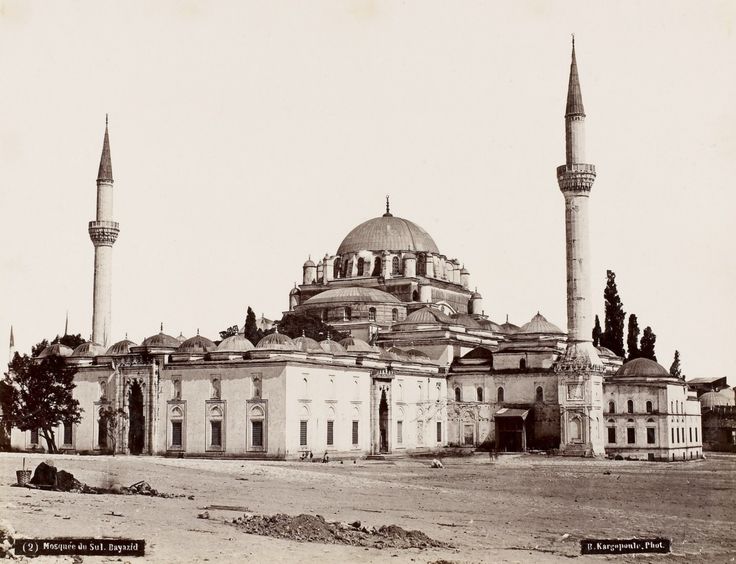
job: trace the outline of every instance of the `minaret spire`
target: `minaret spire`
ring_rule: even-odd
[[[392,215],[390,212],[390,196],[388,195],[386,195],[386,212],[382,215],[385,217],[392,217]]]
[[[106,123],[101,156],[97,181],[102,181],[113,182],[110,147],[109,141],[108,124],[108,116],[106,113]]]
[[[574,116],[585,116],[582,98],[579,78],[576,60],[575,47],[575,40],[573,34],[572,39],[572,51],[568,87],[566,110],[565,117]]]
[[[12,362],[14,355],[15,351],[15,347],[14,336],[13,326],[11,325],[10,331],[9,344],[9,352],[8,363]]]

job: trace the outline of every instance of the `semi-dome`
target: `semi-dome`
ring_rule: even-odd
[[[68,357],[72,355],[74,351],[71,348],[60,343],[55,343],[44,348],[42,352],[38,356],[38,358],[47,358],[57,356],[64,357]]]
[[[319,343],[319,347],[326,352],[334,354],[343,354],[347,352],[346,350],[339,342],[335,341],[328,337],[328,338],[320,342]]]
[[[181,343],[174,337],[166,334],[161,331],[160,333],[147,338],[141,343],[141,347],[150,348],[168,348],[177,349]]]
[[[178,348],[177,353],[205,353],[210,352],[216,349],[216,344],[204,336],[196,335],[184,341]]]
[[[366,341],[350,336],[340,341],[339,343],[346,351],[350,353],[357,352],[376,352]]]
[[[137,344],[127,339],[124,339],[114,344],[108,348],[105,354],[107,356],[117,356],[126,355],[131,353],[131,347],[137,346]]]
[[[401,303],[400,300],[391,294],[374,288],[352,287],[346,287],[342,288],[335,288],[327,290],[316,295],[305,301],[303,305],[315,305],[337,303],[348,303],[352,302],[361,303]]]
[[[538,312],[530,321],[522,326],[517,332],[521,334],[532,334],[545,333],[564,334],[564,332],[558,327],[550,322]]]
[[[382,216],[374,218],[362,223],[349,232],[340,245],[337,251],[338,255],[362,251],[381,251],[385,250],[425,252],[440,254],[438,248],[431,236],[423,229],[411,221],[398,217],[393,216],[388,212]]]
[[[247,352],[255,348],[251,341],[245,337],[242,333],[239,333],[226,338],[220,342],[216,349],[219,352],[227,352],[242,353]]]
[[[256,346],[257,349],[276,350],[290,350],[288,351],[298,350],[293,340],[286,335],[276,332],[274,332],[263,337]]]
[[[105,354],[106,350],[104,346],[89,341],[81,344],[75,348],[71,356],[74,357],[80,357],[89,358]]]
[[[660,377],[672,378],[668,371],[662,366],[653,360],[645,358],[638,358],[624,363],[615,374],[615,378],[630,377],[662,378]]]
[[[293,340],[298,350],[305,352],[322,352],[322,349],[319,343],[315,340],[304,335],[301,336],[294,339]]]

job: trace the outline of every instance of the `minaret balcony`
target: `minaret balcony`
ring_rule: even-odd
[[[557,167],[557,178],[560,189],[564,192],[589,192],[594,182],[596,175],[595,165],[582,163],[573,163]]]
[[[102,245],[112,246],[115,242],[119,233],[119,223],[111,221],[91,221],[89,224],[88,231],[92,241],[95,246]]]

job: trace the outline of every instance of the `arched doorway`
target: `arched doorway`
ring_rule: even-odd
[[[137,455],[142,454],[144,447],[145,425],[145,421],[143,405],[143,394],[140,382],[134,381],[130,387],[128,401],[128,416],[129,420],[128,445],[130,454]]]
[[[385,390],[383,390],[381,394],[381,399],[379,405],[379,421],[380,441],[379,450],[381,453],[385,453],[389,452],[389,444],[388,437],[389,429],[388,404]]]

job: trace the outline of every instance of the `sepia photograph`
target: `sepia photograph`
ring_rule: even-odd
[[[736,194],[736,3],[728,0],[607,2],[383,0],[246,1],[166,0],[151,2],[0,0],[0,364],[0,559],[54,563],[153,562],[426,563],[733,562],[736,555],[736,376],[730,363],[736,335]]]

